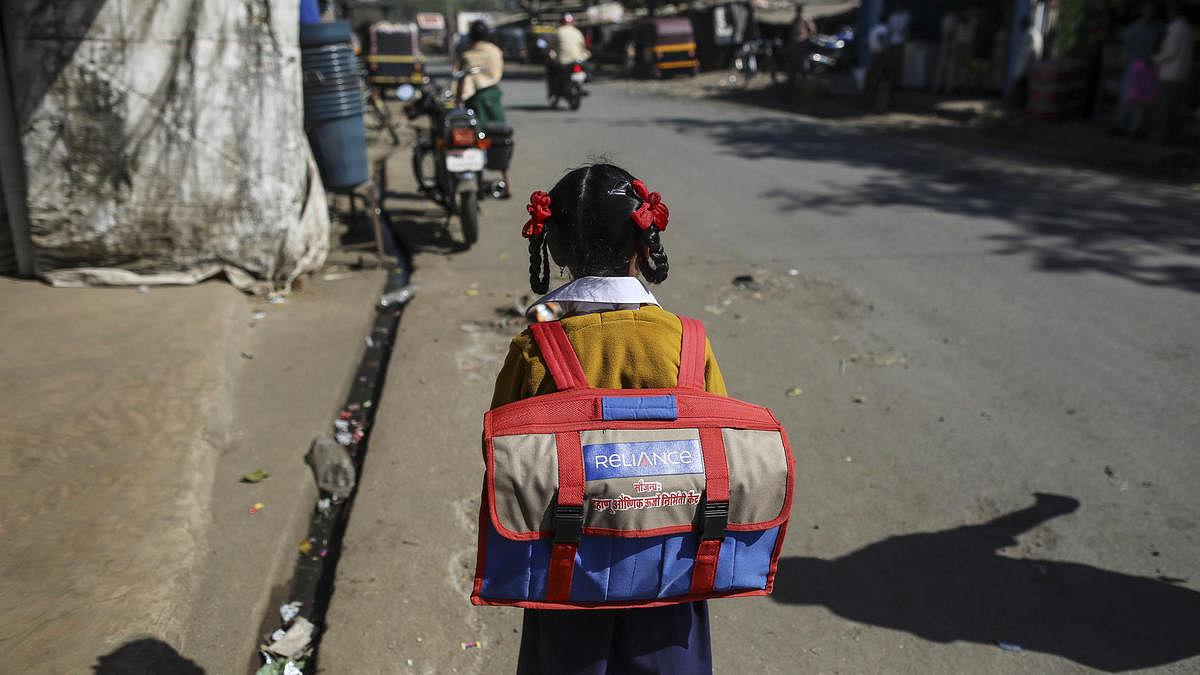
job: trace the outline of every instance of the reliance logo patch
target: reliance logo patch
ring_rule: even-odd
[[[699,439],[680,440],[597,444],[583,446],[585,475],[587,480],[601,480],[615,478],[704,473],[703,457]]]

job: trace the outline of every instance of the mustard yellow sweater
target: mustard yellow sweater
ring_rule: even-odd
[[[677,316],[651,304],[636,310],[617,310],[562,318],[562,325],[579,359],[589,384],[594,387],[615,389],[664,388],[677,386],[682,330]],[[497,378],[491,406],[496,407],[532,396],[558,391],[545,366],[536,343],[528,329],[513,339],[504,364]],[[710,345],[706,339],[705,389],[713,394],[727,395],[725,385]]]

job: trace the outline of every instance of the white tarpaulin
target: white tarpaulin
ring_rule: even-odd
[[[26,169],[29,224],[39,274],[55,284],[110,283],[191,283],[224,271],[235,285],[259,292],[286,289],[299,274],[319,268],[328,252],[329,224],[324,192],[304,134],[298,37],[298,4],[293,0],[86,0],[82,1],[4,0],[2,11],[9,66]]]

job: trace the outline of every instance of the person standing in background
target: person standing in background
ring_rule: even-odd
[[[1170,23],[1167,27],[1166,36],[1159,52],[1152,58],[1158,69],[1160,96],[1160,123],[1157,140],[1163,143],[1173,142],[1178,137],[1184,103],[1184,92],[1189,80],[1193,56],[1195,36],[1186,16],[1177,2],[1172,2],[1169,6]]]
[[[948,9],[942,17],[941,24],[938,62],[934,82],[934,93],[948,92],[952,81],[954,45],[955,36],[959,19],[957,12]]]
[[[789,90],[795,87],[798,72],[801,80],[805,79],[806,62],[810,52],[810,40],[818,33],[815,24],[805,13],[803,4],[797,4],[795,17],[791,25],[789,34],[790,46],[788,78],[788,84]]]
[[[975,42],[979,19],[979,8],[972,8],[960,16],[955,29],[949,77],[949,92],[956,92],[963,86],[969,72],[975,51]]]
[[[1023,16],[1020,20],[1021,37],[1018,47],[1014,77],[1009,94],[1011,106],[1019,110],[1024,110],[1028,99],[1029,74],[1035,60],[1040,59],[1043,49],[1043,39],[1041,33],[1036,29],[1028,16]]]
[[[894,84],[898,87],[904,77],[905,55],[905,50],[909,35],[909,28],[911,21],[911,15],[905,0],[897,0],[894,12],[889,15],[888,24],[890,44],[889,49],[889,58],[894,79]]]
[[[890,43],[888,21],[888,15],[884,14],[868,34],[867,41],[870,53],[867,69],[865,73],[863,92],[864,103],[870,107],[880,108],[885,106],[881,105],[879,93],[881,87],[886,87],[887,94],[883,99],[890,99],[891,82],[890,63],[888,50]]]
[[[1120,87],[1120,98],[1112,133],[1135,135],[1145,133],[1145,117],[1149,102],[1139,94],[1146,88],[1134,80],[1154,77],[1149,71],[1152,67],[1152,58],[1165,30],[1156,17],[1154,2],[1143,2],[1139,18],[1124,30],[1122,48],[1125,67]],[[1153,88],[1153,81],[1148,84]]]

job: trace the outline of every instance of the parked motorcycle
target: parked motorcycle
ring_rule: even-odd
[[[732,59],[727,80],[734,89],[746,89],[754,77],[761,72],[769,72],[772,85],[779,83],[781,75],[786,75],[786,53],[783,49],[782,41],[778,39],[754,39],[743,43]]]
[[[414,174],[420,191],[460,219],[465,243],[469,246],[478,240],[479,198],[485,193],[484,168],[497,168],[502,163],[505,169],[511,152],[511,129],[503,124],[493,131],[505,142],[489,155],[494,143],[487,130],[482,128],[473,112],[457,105],[451,88],[443,87],[431,78],[427,78],[419,89],[406,84],[397,88],[396,96],[407,103],[405,110],[409,120],[425,115],[430,119],[428,134],[418,138],[414,144],[412,160]],[[501,179],[488,186],[487,192],[496,198],[508,192]],[[426,169],[432,165],[432,175],[427,175]],[[461,78],[464,73],[455,73],[455,79]]]
[[[848,26],[842,28],[835,34],[817,34],[810,38],[807,59],[804,65],[807,71],[814,74],[818,74],[848,69],[854,65],[857,60],[856,55],[857,51],[854,45],[854,30]]]
[[[565,98],[571,110],[578,110],[581,104],[582,97],[587,94],[582,87],[588,78],[584,62],[578,60],[570,64],[559,64],[552,62],[547,62],[547,72],[550,107],[557,108],[559,101]]]

